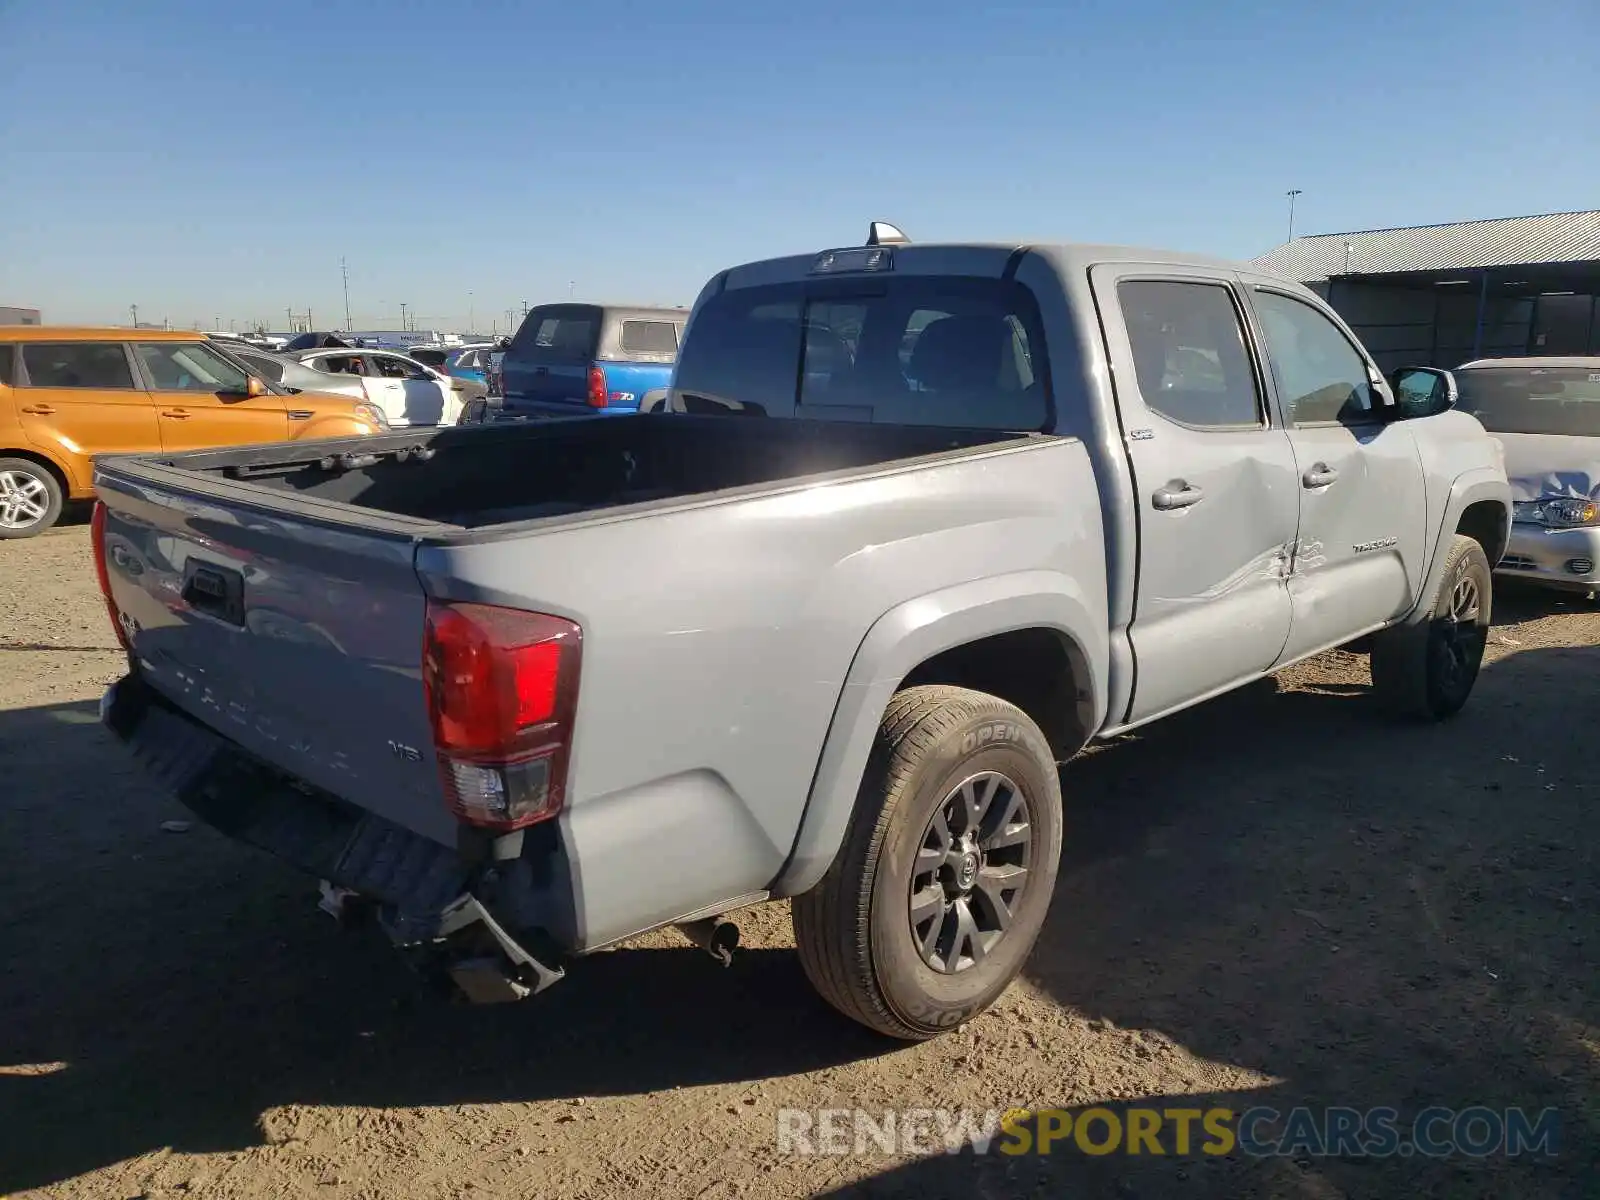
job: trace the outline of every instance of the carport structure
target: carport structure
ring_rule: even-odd
[[[1445,224],[1297,237],[1254,261],[1257,266],[1300,281],[1322,295],[1354,329],[1386,372],[1403,365],[1455,366],[1478,357],[1600,354],[1600,211],[1581,211]]]

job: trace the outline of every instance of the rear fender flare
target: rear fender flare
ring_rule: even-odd
[[[1029,628],[1054,628],[1067,639],[1084,668],[1080,686],[1089,692],[1086,702],[1095,729],[1102,722],[1108,657],[1105,619],[1072,578],[1056,572],[1036,570],[958,584],[905,602],[885,613],[870,627],[857,650],[835,708],[791,853],[769,890],[776,896],[796,895],[809,889],[825,874],[843,840],[884,711],[903,680],[917,665],[941,652],[1000,633]]]

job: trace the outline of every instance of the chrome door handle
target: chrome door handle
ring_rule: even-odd
[[[1313,489],[1330,485],[1336,481],[1339,473],[1336,469],[1319,462],[1315,464],[1303,474],[1302,479],[1303,486],[1308,489]]]
[[[190,415],[185,409],[172,409],[170,410],[163,410],[160,415],[165,418],[177,420],[188,419]]]
[[[22,413],[30,415],[51,415],[55,414],[57,410],[52,406],[45,404],[41,404],[20,408]]]
[[[1152,498],[1154,507],[1159,510],[1173,510],[1187,507],[1197,503],[1204,498],[1203,490],[1199,487],[1182,480],[1174,480],[1155,492]]]

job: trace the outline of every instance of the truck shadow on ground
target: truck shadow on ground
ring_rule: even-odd
[[[1574,699],[1592,693],[1600,649],[1516,653],[1487,669],[1470,709],[1448,726],[1399,728],[1374,716],[1359,678],[1300,691],[1266,681],[1099,750],[1067,767],[1068,849],[1051,917],[1028,974],[1077,1021],[1103,1018],[1109,1039],[1149,1030],[1201,1060],[1249,1069],[1276,1080],[1250,1092],[1208,1089],[1202,1071],[1166,1098],[1185,1106],[1278,1104],[1558,1106],[1565,1115],[1566,1157],[1512,1189],[1521,1195],[1568,1193],[1596,1164],[1592,1104],[1600,1073],[1583,1040],[1599,1021],[1588,722],[1574,719]],[[494,1010],[447,1006],[425,997],[378,937],[336,937],[308,904],[305,880],[198,827],[183,836],[160,833],[159,822],[184,813],[149,792],[87,703],[0,713],[0,760],[8,763],[0,835],[8,860],[0,885],[8,918],[0,1001],[0,1192],[48,1184],[163,1146],[199,1152],[259,1145],[261,1113],[282,1104],[421,1106],[603,1095],[794,1074],[894,1051],[815,1000],[790,950],[747,950],[726,973],[694,949],[631,949],[594,957],[537,1002]],[[1379,1164],[1100,1159],[1069,1152],[1031,1161],[943,1156],[885,1172],[863,1186],[876,1195],[1103,1194],[1328,1195],[1325,1169],[1352,1195],[1505,1194],[1501,1163]],[[1137,1038],[1097,1056],[1099,1079],[1053,1044],[1030,1050],[1017,1030],[1014,1051],[1060,1089],[1024,1099],[1072,1106],[1119,1094],[1116,1062]]]

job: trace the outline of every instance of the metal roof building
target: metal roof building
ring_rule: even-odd
[[[1255,260],[1257,266],[1299,280],[1323,294],[1360,335],[1385,370],[1408,364],[1452,367],[1471,358],[1492,355],[1600,353],[1596,295],[1600,293],[1600,211],[1581,211],[1444,224],[1298,237]]]

